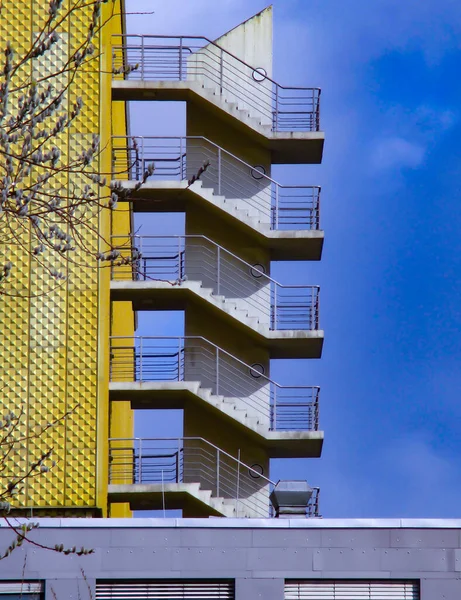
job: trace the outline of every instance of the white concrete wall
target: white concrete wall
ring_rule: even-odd
[[[226,400],[234,401],[238,409],[244,409],[246,414],[256,418],[269,429],[270,423],[270,384],[264,377],[254,377],[252,373],[248,367],[224,352],[215,349],[212,345],[201,339],[186,339],[184,355],[184,377],[186,381],[200,381],[203,388],[209,388],[213,394],[223,396]],[[267,364],[259,363],[267,373]]]
[[[243,517],[254,517],[267,515],[269,510],[269,488],[265,479],[261,478],[253,478],[249,476],[248,469],[223,453],[219,453],[207,444],[196,440],[189,441],[185,440],[183,460],[185,482],[200,482],[202,489],[211,490],[213,496],[219,496],[228,499],[236,499],[238,493],[240,502],[234,501],[237,511],[236,516]],[[236,436],[232,428],[223,429],[222,423],[209,413],[198,412],[191,408],[185,408],[185,437],[191,436],[190,430],[195,431],[200,428],[203,433],[202,437],[221,449],[226,451],[230,456],[236,458],[240,457],[240,461],[250,466],[257,465],[263,470],[264,475],[268,477],[269,463],[266,453],[251,443],[243,436]],[[218,476],[220,481],[219,491],[217,484]]]
[[[272,183],[267,177],[259,176],[260,172],[269,176],[270,172],[266,164],[261,164],[250,165],[236,157],[225,148],[222,150],[202,139],[190,139],[186,141],[187,153],[187,178],[190,179],[203,165],[205,161],[209,161],[209,165],[201,178],[204,188],[212,188],[216,195],[221,195],[239,205],[242,209],[246,209],[263,224],[269,225],[271,220],[272,192]]]
[[[253,77],[253,69],[264,69],[268,77],[272,77],[272,6],[264,10],[215,40],[216,44],[229,53],[223,52],[215,46],[210,44],[192,55],[188,60],[188,74],[187,79],[197,81],[206,87],[221,95],[229,102],[236,102],[239,109],[245,109],[263,124],[272,125],[273,96],[272,83],[266,79],[257,82]]]
[[[226,304],[235,303],[238,309],[245,311],[249,316],[258,318],[260,323],[269,326],[271,317],[271,289],[270,282],[266,276],[257,277],[257,272],[240,260],[232,253],[218,247],[206,239],[198,237],[187,237],[185,241],[185,273],[189,281],[202,281],[203,287],[212,289],[215,295],[224,296]],[[267,265],[262,264],[263,269],[267,270]]]

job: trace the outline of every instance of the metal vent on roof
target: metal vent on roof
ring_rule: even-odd
[[[287,581],[285,584],[285,600],[402,600],[419,600],[419,584],[415,582],[403,581],[367,581],[363,580],[359,581],[312,581]]]
[[[234,600],[234,582],[226,581],[157,581],[147,582],[99,582],[96,586],[96,600],[189,600]]]

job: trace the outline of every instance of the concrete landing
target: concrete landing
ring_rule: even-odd
[[[321,131],[317,132],[273,132],[269,128],[258,123],[255,117],[246,116],[247,111],[241,110],[232,103],[224,101],[222,97],[203,87],[198,82],[190,81],[150,81],[128,80],[112,80],[112,99],[120,101],[177,101],[192,102],[202,106],[212,115],[221,119],[226,126],[231,126],[240,133],[247,136],[248,141],[243,143],[253,143],[271,151],[271,164],[319,164],[322,160],[325,134]]]
[[[324,231],[307,229],[293,230],[270,230],[267,225],[263,226],[258,223],[255,218],[249,219],[243,213],[246,207],[242,201],[242,211],[232,211],[228,203],[222,201],[220,196],[212,194],[212,190],[202,187],[202,182],[197,182],[188,188],[187,181],[154,181],[146,181],[141,190],[129,196],[128,199],[132,204],[133,211],[138,213],[169,212],[185,212],[191,210],[203,210],[205,213],[203,218],[208,220],[221,219],[225,228],[234,227],[236,238],[240,232],[254,239],[255,246],[270,250],[270,260],[276,261],[291,260],[308,260],[317,261],[321,259],[324,240]],[[120,181],[125,189],[133,189],[137,181]]]
[[[200,382],[139,382],[111,381],[109,385],[109,395],[110,401],[131,401],[132,408],[136,410],[149,409],[183,409],[187,403],[193,403],[196,410],[203,410],[218,416],[223,419],[226,427],[233,427],[236,436],[243,435],[265,448],[269,458],[317,458],[321,456],[324,437],[324,431],[269,431],[268,426],[254,424],[237,413],[232,414],[228,402],[219,401],[219,396],[213,395],[200,387]],[[242,403],[239,408],[245,408]]]
[[[324,334],[323,330],[270,330],[268,326],[260,323],[254,323],[255,317],[246,317],[239,314],[242,310],[227,310],[225,302],[220,302],[205,288],[201,292],[200,282],[187,281],[176,285],[165,281],[116,281],[112,280],[110,284],[111,297],[112,301],[131,301],[135,311],[148,310],[186,310],[190,304],[206,305],[210,317],[221,319],[255,340],[260,345],[267,348],[272,358],[320,358],[322,353]]]

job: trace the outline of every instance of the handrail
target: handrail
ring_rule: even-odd
[[[211,188],[214,194],[230,200],[229,208],[257,210],[260,224],[274,230],[292,228],[318,230],[320,226],[320,203],[321,187],[312,185],[284,185],[278,182],[256,165],[252,165],[236,155],[203,136],[112,136],[113,151],[112,170],[114,179],[126,172],[130,179],[139,180],[145,172],[148,165],[154,164],[155,169],[151,177],[156,181],[169,180],[187,181],[203,163],[208,162],[208,167],[202,178],[203,188]]]
[[[197,238],[202,239],[208,242],[212,245],[229,255],[266,279],[281,288],[285,288],[289,289],[294,288],[307,288],[320,290],[320,285],[302,285],[298,284],[292,285],[282,284],[254,266],[242,259],[213,240],[204,235],[193,234],[161,236],[162,235],[141,235],[135,234],[128,236],[116,235],[112,236],[112,240],[119,238],[130,239],[128,240],[139,239],[188,239]],[[126,248],[131,250],[131,246]]]
[[[246,167],[250,170],[254,170],[255,166],[246,162],[231,152],[220,146],[205,136],[142,136],[138,135],[134,136],[129,136],[113,135],[111,139],[126,139],[130,140],[135,139],[135,140],[139,139],[146,140],[144,139],[181,140],[203,140],[212,146],[231,157]],[[260,173],[262,179],[266,179],[275,185],[282,188],[290,188],[294,189],[305,188],[312,188],[321,190],[321,186],[316,185],[308,186],[283,185],[273,179],[265,173]],[[185,151],[183,155],[187,155]]]
[[[132,438],[109,438],[109,442],[118,442],[125,441],[129,442],[142,441],[170,441],[174,442],[185,441],[198,441],[203,442],[217,451],[231,459],[255,474],[261,479],[274,486],[278,483],[271,480],[252,467],[210,442],[204,438],[200,437],[168,437],[146,438],[134,437]]]
[[[195,81],[209,82],[211,91],[215,89],[219,95],[237,103],[243,102],[246,108],[251,107],[254,116],[259,115],[261,125],[270,127],[271,131],[320,131],[320,87],[284,86],[278,83],[258,67],[254,67],[204,36],[165,36],[130,34],[114,34],[114,56],[114,74],[129,78],[135,77],[138,72],[141,79]],[[134,59],[140,68],[128,69],[128,63]],[[152,40],[170,40],[169,44],[153,44]],[[139,57],[131,54],[140,54],[140,60],[135,60]]]
[[[140,38],[144,39],[148,38],[157,39],[190,39],[205,40],[210,45],[214,46],[224,53],[228,55],[246,67],[255,71],[257,68],[250,65],[229,51],[220,46],[215,42],[204,36],[182,35],[161,35],[139,34],[113,34],[113,37],[129,38]],[[284,89],[315,90],[321,92],[321,88],[317,87],[289,86],[284,86],[280,84],[267,75],[264,78],[277,86]]]
[[[109,483],[131,485],[135,484],[186,483],[198,484],[199,489],[209,490],[211,498],[219,498],[230,504],[234,516],[253,517],[274,517],[270,493],[278,483],[263,474],[255,465],[251,466],[241,460],[239,450],[237,458],[201,436],[184,437],[144,438],[139,437],[127,438],[109,438],[109,462],[108,477]],[[312,495],[306,507],[306,517],[319,517],[319,488],[314,486]],[[172,462],[164,462],[172,458]]]
[[[127,279],[165,281],[179,285],[188,280],[200,282],[201,287],[210,289],[212,295],[220,297],[226,302],[234,302],[237,309],[244,311],[245,317],[256,318],[259,324],[266,326],[271,330],[317,330],[319,326],[319,308],[320,286],[301,284],[281,284],[265,272],[264,265],[253,265],[206,236],[193,234],[189,235],[159,236],[112,236],[112,244],[122,255],[122,263],[111,265],[112,280]],[[129,261],[131,268],[127,268],[125,258]]]
[[[110,340],[124,339],[125,340],[172,340],[200,340],[208,344],[220,352],[234,360],[244,367],[249,370],[253,370],[253,367],[247,364],[227,351],[218,346],[203,336],[110,336]],[[274,381],[264,374],[259,375],[269,383],[280,389],[315,389],[320,390],[320,386],[284,386]]]

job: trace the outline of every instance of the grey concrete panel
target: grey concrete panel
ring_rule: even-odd
[[[459,600],[461,597],[461,580],[459,579],[442,580],[428,579],[421,579],[421,596],[422,600]]]
[[[176,570],[185,571],[195,570],[204,573],[208,576],[216,570],[229,572],[236,571],[246,571],[246,554],[239,549],[231,548],[210,548],[188,547],[186,548],[177,548],[172,553],[172,568]]]
[[[411,548],[460,548],[459,530],[455,529],[445,529],[441,530],[431,529],[418,530],[408,529],[403,529],[399,530],[390,530],[390,547]]]
[[[135,547],[139,546],[146,547],[170,547],[180,545],[181,530],[172,528],[158,529],[145,528],[141,529],[128,530],[124,529],[113,529],[110,533],[110,541],[109,545],[112,547]]]
[[[250,530],[228,530],[192,529],[184,529],[180,531],[180,545],[184,547],[213,547],[217,548],[240,547],[246,548],[251,547],[253,532]]]
[[[80,574],[79,578],[75,577],[54,579],[48,579],[45,583],[45,598],[56,598],[59,600],[93,600],[95,597],[95,580],[87,578],[83,579]]]
[[[258,528],[253,530],[252,543],[253,547],[317,547],[321,546],[321,536],[322,532],[319,530],[271,529]]]
[[[295,571],[311,571],[313,563],[313,550],[310,548],[301,548],[286,547],[275,550],[271,548],[252,548],[247,551],[248,559],[248,568],[254,571],[266,571],[269,575],[273,569],[279,571],[285,570],[288,573]]]
[[[74,573],[81,573],[82,568],[87,574],[101,571],[101,556],[104,551],[96,549],[95,553],[87,556],[66,555],[52,551],[27,546],[27,570],[36,571],[41,574],[41,578],[47,577],[56,573],[62,576],[72,575]],[[65,546],[67,541],[71,545],[71,538],[62,540]]]
[[[321,546],[329,548],[343,548],[347,547],[368,548],[388,548],[390,545],[390,530],[374,529],[332,529],[321,531]]]
[[[253,578],[239,579],[241,578],[235,580],[235,592],[236,598],[245,598],[255,600],[282,600],[284,593],[284,578],[272,579],[263,578],[259,579]]]
[[[356,579],[374,580],[379,579],[386,580],[392,578],[391,573],[384,571],[362,571],[358,570],[356,571],[323,571],[319,572],[315,571],[315,578],[320,579],[333,580]],[[402,579],[399,575],[396,579]]]
[[[453,554],[454,558],[454,563],[453,567],[454,571],[459,572],[461,572],[461,551],[460,549],[456,549]]]
[[[367,548],[364,549],[360,548],[324,548],[314,551],[313,560],[313,569],[316,571],[348,571],[352,572],[359,571],[381,571],[381,549]]]
[[[32,540],[36,540],[40,539],[40,543],[52,548],[57,544],[64,544],[65,547],[71,547],[75,546],[79,549],[83,547],[88,549],[95,548],[95,545],[105,547],[110,544],[111,534],[111,530],[107,529],[98,529],[96,536],[94,530],[81,528],[66,528],[62,529],[52,528],[46,528],[40,527],[39,530],[31,531],[27,536]]]
[[[450,567],[450,562],[454,562],[453,551],[440,549],[389,549],[382,551],[382,559],[381,568],[385,570],[397,572],[408,571],[425,571],[429,572],[434,571],[448,571]]]
[[[135,573],[138,571],[150,571],[153,578],[157,571],[167,571],[172,569],[172,550],[162,548],[137,547],[133,548],[112,548],[105,550],[101,550],[102,555],[101,560],[101,571],[116,571],[124,573]]]
[[[154,570],[150,569],[126,572],[126,570],[121,571],[120,569],[118,570],[110,571],[106,571],[102,574],[98,574],[99,579],[117,580],[122,581],[129,579],[132,580],[145,580],[150,581],[160,579],[179,579],[183,577],[182,573],[180,571],[162,570]]]

